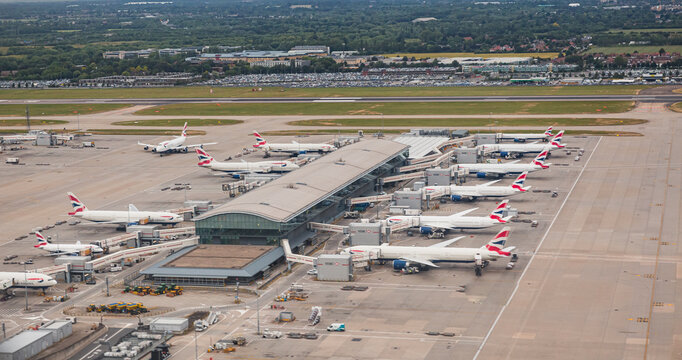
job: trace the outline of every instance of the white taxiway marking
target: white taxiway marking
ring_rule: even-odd
[[[472,360],[476,360],[480,354],[488,339],[492,333],[502,315],[513,299],[518,290],[519,286],[527,271],[530,267],[535,257],[541,247],[553,225],[557,219],[563,208],[581,177],[584,171],[587,167],[592,157],[597,150],[602,138],[601,136],[595,147],[586,162],[579,175],[572,186],[553,219],[542,238],[536,247],[527,265],[524,269],[516,283],[515,287],[507,301],[502,307],[485,337],[484,338]]]

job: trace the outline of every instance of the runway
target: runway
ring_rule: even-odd
[[[419,96],[409,97],[292,97],[248,98],[111,98],[89,99],[24,99],[0,100],[0,104],[88,104],[101,103],[147,105],[157,105],[183,103],[304,103],[327,102],[494,102],[507,101],[518,102],[541,101],[630,101],[668,103],[682,101],[682,94],[655,94],[647,95],[641,94],[639,95],[573,95],[555,96],[551,95],[539,96],[437,96],[423,97]]]

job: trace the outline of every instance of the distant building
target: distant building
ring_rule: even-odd
[[[412,20],[412,23],[416,23],[425,22],[434,21],[438,19],[434,17],[420,17],[422,18],[417,18]]]
[[[222,53],[204,53],[195,57],[189,57],[184,60],[194,63],[200,63],[206,61],[212,61],[218,63],[232,63],[242,61],[250,63],[266,61],[287,60],[301,59],[306,56],[327,56],[329,52],[329,47],[323,46],[297,46],[288,51],[273,51],[245,50],[240,52]]]
[[[294,60],[271,60],[255,61],[250,63],[250,67],[254,67],[259,66],[268,68],[278,66],[293,66],[299,68],[299,67],[310,66],[311,62],[310,60],[292,59]]]
[[[139,58],[148,58],[153,51],[151,48],[146,50],[122,51],[108,51],[103,53],[103,58],[107,59],[108,58],[128,59]]]

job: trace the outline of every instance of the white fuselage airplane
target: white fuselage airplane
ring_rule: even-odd
[[[53,244],[47,241],[47,239],[39,232],[35,233],[38,243],[34,247],[41,250],[48,251],[52,255],[57,256],[65,254],[73,254],[78,255],[84,251],[89,251],[93,253],[102,253],[103,249],[97,245],[89,244],[81,244],[79,240],[76,244]]]
[[[429,234],[438,231],[444,231],[458,229],[477,229],[486,228],[499,225],[507,222],[512,216],[503,217],[503,213],[508,204],[509,200],[504,200],[498,204],[496,208],[487,216],[464,216],[479,208],[474,208],[451,215],[447,216],[390,216],[385,220],[389,226],[399,225],[405,222],[409,222],[411,227],[419,227],[422,234]]]
[[[552,131],[553,127],[551,125],[545,132],[541,134],[537,133],[498,133],[497,138],[500,140],[512,140],[515,142],[524,142],[532,140],[545,140],[552,137]]]
[[[144,150],[147,150],[151,148],[152,152],[161,154],[161,157],[165,153],[178,152],[182,152],[187,153],[189,148],[193,148],[202,147],[205,145],[211,145],[217,143],[207,143],[188,145],[184,145],[187,138],[187,122],[185,122],[182,132],[180,136],[170,140],[164,141],[156,145],[142,143],[138,141],[138,145],[144,146]]]
[[[484,246],[477,248],[452,248],[448,246],[463,238],[463,236],[438,243],[427,247],[407,246],[391,246],[387,243],[377,246],[353,246],[342,250],[341,253],[351,255],[354,263],[368,264],[369,261],[378,260],[383,262],[393,260],[393,266],[395,270],[401,270],[412,266],[423,267],[438,267],[437,263],[445,262],[464,263],[475,263],[476,274],[481,275],[480,269],[487,265],[489,261],[495,261],[500,258],[507,258],[512,256],[512,252],[516,247],[503,248],[510,234],[510,227],[504,227],[495,237]],[[287,261],[313,265],[317,262],[316,258],[304,255],[293,254],[287,239],[281,241]]]
[[[198,165],[209,169],[215,171],[244,174],[245,173],[258,173],[281,172],[288,172],[299,168],[299,166],[293,162],[284,160],[282,161],[270,161],[248,162],[219,162],[202,149],[195,149],[200,160]]]
[[[510,257],[515,247],[503,248],[510,233],[510,227],[505,227],[487,244],[479,248],[451,248],[447,246],[465,237],[447,240],[427,247],[411,246],[391,246],[387,243],[377,246],[353,246],[342,250],[342,254],[352,254],[353,261],[384,260],[393,260],[393,268],[398,270],[415,265],[419,266],[438,267],[435,263],[445,262],[468,263],[494,261],[500,258]]]
[[[489,176],[494,176],[501,177],[508,174],[519,174],[525,172],[532,172],[549,168],[550,163],[545,164],[544,161],[547,157],[548,151],[544,151],[529,163],[525,164],[519,163],[519,160],[503,163],[485,163],[463,164],[457,164],[452,166],[461,169],[468,169],[470,174],[482,178]]]
[[[12,288],[23,288],[42,289],[43,291],[48,288],[57,284],[57,281],[48,275],[31,272],[0,272],[0,286],[5,289]]]
[[[514,154],[537,153],[559,149],[566,146],[560,143],[564,132],[562,129],[548,144],[539,142],[522,144],[486,144],[477,146],[477,150],[482,150],[485,154],[496,153],[500,153],[501,156],[506,156]]]
[[[331,144],[321,143],[300,143],[292,141],[292,143],[276,143],[272,144],[267,142],[255,129],[253,133],[258,143],[252,146],[255,148],[260,148],[269,153],[273,152],[286,153],[294,155],[303,154],[310,152],[316,152],[323,153],[335,151],[337,148]]]
[[[140,211],[131,204],[129,206],[129,211],[90,210],[72,193],[68,193],[69,199],[73,208],[73,212],[70,212],[69,215],[93,222],[115,224],[137,224],[146,219],[149,223],[166,224],[176,224],[183,221],[183,217],[175,213],[160,211]]]
[[[456,185],[442,186],[428,186],[423,188],[426,194],[447,194],[454,200],[459,200],[463,198],[473,199],[483,197],[507,197],[528,191],[532,186],[522,187],[526,179],[528,172],[526,171],[519,175],[515,181],[509,186],[491,186],[495,183],[499,181],[499,180],[492,181],[485,184],[469,186],[460,186]]]

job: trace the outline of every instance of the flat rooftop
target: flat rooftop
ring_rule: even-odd
[[[371,139],[352,144],[326,155],[299,169],[283,176],[267,184],[260,188],[249,192],[194,219],[201,220],[212,216],[233,213],[239,213],[259,216],[275,222],[287,222],[325,199],[330,195],[340,190],[369,173],[405,150],[409,146],[392,141],[380,139]]]
[[[184,255],[164,265],[167,268],[173,268],[177,267],[182,268],[241,269],[250,263],[275,248],[271,246],[249,245],[200,245],[195,248]]]

